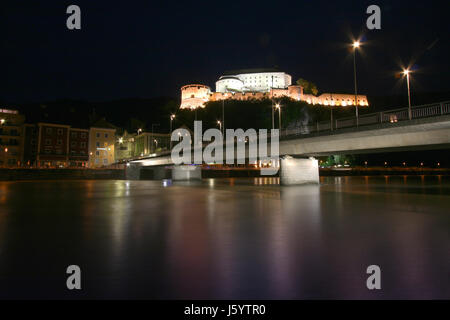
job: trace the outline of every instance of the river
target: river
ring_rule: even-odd
[[[322,177],[320,186],[278,186],[278,178],[205,179],[201,182],[141,181],[106,180],[0,182],[0,298],[64,298],[214,299],[449,299],[450,243],[450,176],[379,176],[375,177]],[[77,264],[81,270],[82,289],[70,291],[66,287],[66,267]],[[369,290],[366,286],[368,265],[378,265],[381,270],[381,290]]]

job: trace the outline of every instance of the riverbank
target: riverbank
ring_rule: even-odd
[[[91,179],[95,180],[116,179],[125,179],[125,173],[123,169],[68,169],[64,168],[58,169],[15,168],[11,169],[0,169],[0,181],[34,180],[86,180]]]
[[[126,179],[125,169],[47,169],[25,168],[15,168],[13,169],[0,169],[0,181],[39,180],[122,180]],[[363,167],[343,168],[319,168],[320,176],[371,176],[394,175],[450,175],[450,169],[446,168],[398,167],[386,168],[388,167]],[[261,177],[260,169],[252,168],[232,168],[220,169],[219,168],[202,168],[202,178],[234,178]],[[154,180],[154,174],[149,169],[141,171],[141,180]],[[170,179],[170,169],[166,169],[164,177]]]

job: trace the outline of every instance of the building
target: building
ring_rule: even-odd
[[[135,137],[135,156],[146,156],[158,152],[170,150],[170,135],[168,132],[167,134],[147,132],[142,132]]]
[[[125,130],[122,134],[116,137],[115,148],[115,158],[116,162],[118,162],[131,158],[135,156],[135,140],[136,134],[131,134],[129,133]]]
[[[37,166],[37,153],[38,147],[39,131],[39,127],[34,124],[24,124],[23,127],[24,136],[23,153],[23,166]]]
[[[103,118],[95,123],[89,130],[89,167],[93,168],[97,168],[107,166],[115,162],[115,147],[116,139],[115,134],[117,128],[113,125],[108,122]]]
[[[187,85],[181,88],[181,104],[180,109],[195,109],[200,107],[204,107],[206,102],[210,100],[211,94],[211,88],[205,85],[195,84]]]
[[[272,69],[248,69],[240,71],[229,72],[219,78],[216,84],[216,92],[212,92],[209,86],[198,84],[185,85],[181,89],[181,109],[189,109],[204,108],[207,101],[218,101],[230,99],[237,100],[257,100],[287,97],[299,101],[304,101],[310,104],[317,105],[344,106],[356,105],[361,106],[368,106],[368,101],[366,95],[359,95],[355,98],[355,94],[347,94],[325,93],[318,96],[303,93],[303,88],[299,85],[292,85],[292,77],[288,74]]]
[[[89,130],[87,129],[69,128],[69,167],[80,167],[84,168],[88,165],[89,157]]]
[[[23,129],[23,125],[25,117],[16,110],[4,109],[0,109],[0,167],[14,167],[22,165],[23,161],[23,142],[24,138]]]
[[[38,123],[37,126],[38,138],[37,142],[36,165],[39,167],[69,167],[69,133],[70,127],[69,125],[46,123]]]
[[[270,89],[274,88],[279,89],[283,89],[289,87],[292,83],[292,79],[290,75],[275,69],[247,69],[243,70],[240,70],[228,72],[221,76],[216,83],[216,92],[270,92]]]

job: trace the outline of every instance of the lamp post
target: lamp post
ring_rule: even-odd
[[[274,109],[273,100],[272,103],[272,129],[274,129]]]
[[[358,41],[354,41],[352,45],[353,47],[353,51],[354,73],[354,79],[355,97],[355,105],[356,121],[356,125],[357,127],[359,123],[358,114],[358,109],[357,90],[357,86],[356,67],[356,52],[357,50],[360,46],[360,42]]]
[[[7,165],[7,156],[8,148],[5,148],[4,151],[4,166],[6,169]]]
[[[222,99],[222,120],[223,136],[225,136],[225,125],[224,110],[224,101],[226,100]]]
[[[170,140],[170,151],[172,148],[172,141],[171,137],[172,133],[172,123],[175,118],[175,114],[171,114],[170,117],[170,138],[169,136]]]
[[[276,108],[278,109],[279,113],[279,124],[280,136],[281,134],[281,128],[282,130],[281,125],[281,108],[280,104],[276,104]]]
[[[152,134],[151,138],[153,141],[154,137],[154,126],[159,126],[159,123],[154,123],[156,124],[152,124]],[[154,150],[152,150],[152,153],[154,153]]]
[[[410,93],[410,79],[409,75],[411,71],[408,69],[404,69],[402,73],[406,76],[407,81],[408,99],[408,112],[409,120],[413,119],[412,118],[411,102]]]
[[[219,130],[222,131],[222,123],[219,119],[217,122],[217,123],[219,126]]]

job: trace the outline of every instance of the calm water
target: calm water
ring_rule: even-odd
[[[164,183],[160,181],[56,181],[0,182],[0,298],[182,298],[289,299],[322,298],[450,298],[449,282],[450,260],[450,177],[331,177],[323,178],[319,186],[279,187],[277,178],[235,179],[207,179],[200,183]],[[82,291],[76,292],[66,290],[66,267],[72,264],[80,265],[82,272]],[[382,291],[369,291],[366,287],[366,267],[372,264],[380,265],[382,273]]]

